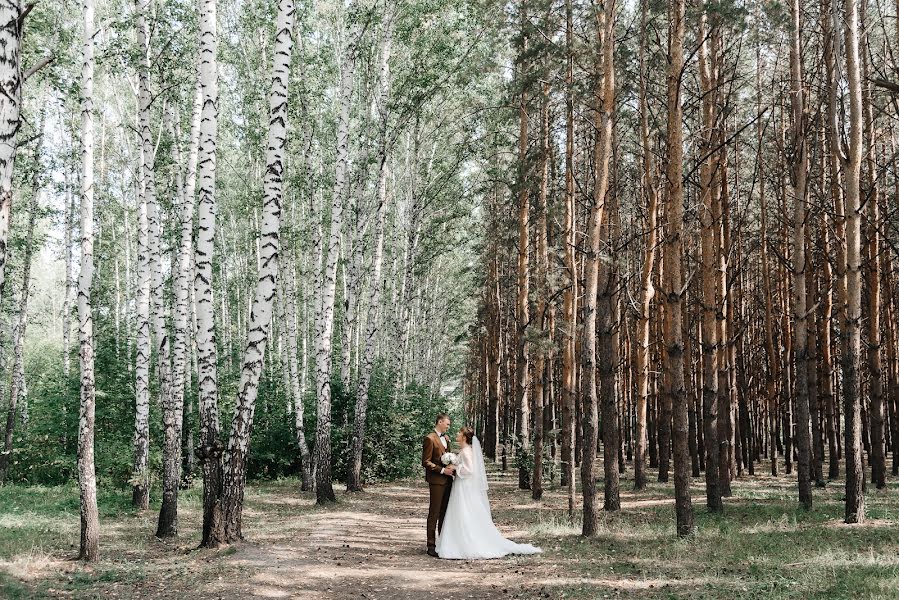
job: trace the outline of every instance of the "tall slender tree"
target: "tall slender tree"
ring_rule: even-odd
[[[83,15],[83,56],[81,84],[81,132],[82,154],[81,193],[81,258],[78,288],[78,306],[80,357],[80,403],[78,449],[78,464],[81,525],[79,559],[95,563],[99,558],[99,521],[94,453],[95,411],[96,391],[95,387],[93,323],[91,295],[93,275],[94,165],[93,81],[94,73],[94,37],[97,31],[94,22],[94,0],[84,0],[82,8]]]
[[[0,97],[0,158],[0,292],[4,289],[13,193],[13,181],[14,167],[17,149],[17,135],[21,125],[21,113],[23,78],[21,59],[21,49],[25,16],[30,9],[24,12],[21,0],[3,0],[0,4],[0,23],[4,24],[0,33],[0,78],[3,83],[4,92]]]
[[[859,48],[860,29],[858,0],[845,0],[844,7],[845,33],[845,64],[849,101],[848,143],[845,156],[841,156],[841,164],[845,186],[845,243],[846,301],[844,306],[846,331],[845,354],[842,358],[845,435],[846,474],[845,523],[862,523],[865,519],[865,512],[863,488],[864,473],[862,459],[861,381],[860,372],[861,342],[861,290],[862,286],[861,261],[861,164],[863,145],[862,87]]]
[[[528,327],[530,319],[529,294],[530,282],[529,272],[530,244],[529,240],[530,182],[531,171],[528,154],[529,134],[528,96],[529,76],[529,24],[526,0],[519,2],[520,36],[517,64],[521,86],[518,101],[518,115],[519,127],[518,150],[517,203],[518,212],[517,225],[518,237],[517,260],[517,292],[515,305],[516,325],[515,402],[517,413],[515,424],[516,430],[516,456],[518,463],[519,489],[530,489],[530,478],[528,464],[530,411],[529,394],[529,356]]]
[[[667,186],[666,233],[664,242],[665,304],[664,336],[666,352],[665,375],[666,392],[670,399],[673,411],[673,427],[675,502],[677,521],[677,533],[681,538],[693,534],[694,520],[690,491],[690,457],[688,443],[688,428],[687,399],[684,380],[684,340],[682,304],[685,292],[682,261],[683,257],[684,202],[683,183],[683,130],[681,96],[684,61],[685,7],[684,0],[673,0],[668,6],[669,26],[667,88],[667,128],[668,150],[666,169]]]
[[[171,393],[164,398],[167,402],[163,415],[165,434],[163,457],[163,494],[156,534],[157,538],[177,535],[177,505],[181,471],[182,430],[186,384],[189,378],[188,349],[188,325],[190,313],[190,297],[189,290],[192,267],[193,235],[197,163],[202,102],[201,89],[197,84],[192,114],[186,172],[183,176],[180,169],[176,170],[180,225],[180,236],[175,276],[175,310]],[[174,126],[173,157],[180,164],[179,137],[180,127]]]
[[[214,315],[213,258],[217,212],[215,183],[217,154],[216,150],[218,123],[218,89],[216,0],[202,0],[200,7],[199,72],[202,100],[198,163],[197,231],[196,235],[194,289],[197,324],[196,336],[200,427],[200,445],[196,453],[203,469],[203,530],[201,546],[214,547],[221,542],[221,524],[219,505],[222,481],[221,457],[224,446],[219,437],[218,383],[217,366],[218,358]]]
[[[351,461],[347,477],[347,491],[361,491],[361,473],[368,399],[374,364],[377,336],[379,328],[378,316],[383,285],[382,277],[385,219],[389,201],[388,182],[390,177],[388,128],[389,122],[390,61],[392,49],[394,15],[392,11],[386,14],[381,46],[378,101],[376,105],[378,122],[378,149],[377,156],[378,174],[376,191],[377,195],[376,203],[369,302],[367,313],[362,362],[359,374],[355,411]]]
[[[811,467],[811,423],[809,398],[808,365],[809,353],[806,266],[807,176],[809,167],[806,134],[806,111],[801,49],[801,0],[791,0],[791,39],[790,59],[792,132],[791,179],[794,195],[792,257],[793,283],[793,304],[795,332],[793,346],[795,369],[797,422],[799,500],[806,509],[812,508]]]

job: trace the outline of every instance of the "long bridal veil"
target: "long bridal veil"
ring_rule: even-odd
[[[486,492],[488,485],[485,463],[483,456],[482,448],[480,442],[476,436],[472,440],[473,456],[473,474],[476,479],[475,480],[478,484],[478,488]]]

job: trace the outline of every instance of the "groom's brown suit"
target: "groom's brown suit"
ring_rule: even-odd
[[[427,546],[429,550],[435,550],[437,533],[441,529],[446,511],[453,481],[452,477],[441,473],[443,466],[441,460],[443,454],[450,451],[449,437],[445,436],[447,443],[446,449],[435,430],[424,437],[423,443],[422,464],[425,469],[425,478],[429,485],[430,499],[427,523]]]

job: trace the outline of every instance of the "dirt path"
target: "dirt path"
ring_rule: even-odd
[[[555,574],[545,569],[542,557],[516,557],[487,561],[454,561],[434,559],[425,554],[426,485],[422,481],[369,487],[361,494],[341,494],[337,507],[325,509],[315,508],[311,497],[286,498],[262,496],[250,499],[245,517],[245,532],[250,541],[236,547],[236,551],[224,559],[248,576],[237,582],[223,581],[220,590],[223,597],[301,598],[311,600],[337,599],[504,598],[548,597],[545,582]],[[506,481],[493,481],[491,495],[495,506],[504,510],[514,509],[516,500],[526,504],[530,498]],[[500,515],[496,521],[505,535],[523,541],[533,537],[528,531],[504,526]]]

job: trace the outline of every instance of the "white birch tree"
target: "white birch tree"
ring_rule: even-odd
[[[164,411],[165,442],[163,460],[163,495],[156,535],[162,537],[177,535],[177,502],[180,479],[182,427],[186,382],[189,377],[187,356],[188,324],[190,313],[190,297],[189,290],[192,268],[194,199],[201,110],[201,89],[197,86],[191,121],[190,142],[185,176],[180,170],[181,158],[178,146],[180,128],[176,126],[173,155],[175,164],[180,166],[176,169],[176,189],[179,193],[180,211],[180,237],[175,276],[175,312],[171,393],[164,397],[168,403]]]
[[[83,54],[82,77],[82,133],[81,256],[78,295],[78,308],[81,374],[78,449],[78,464],[81,526],[79,558],[91,562],[99,560],[99,519],[97,503],[97,487],[94,460],[95,398],[94,349],[91,292],[93,273],[93,190],[94,177],[93,96],[94,54],[93,39],[96,33],[94,22],[94,0],[83,0]]]
[[[391,56],[393,29],[393,13],[386,14],[380,58],[377,106],[379,129],[377,163],[378,167],[377,194],[369,302],[367,312],[363,355],[357,390],[352,447],[347,479],[347,491],[361,491],[361,471],[368,397],[375,355],[376,343],[379,326],[378,313],[381,307],[382,276],[385,215],[389,201],[387,184],[389,179],[388,148],[388,133],[390,77],[389,61]]]
[[[263,214],[260,232],[260,257],[256,288],[251,308],[236,403],[227,451],[222,494],[223,529],[221,542],[230,543],[243,539],[241,529],[247,457],[259,383],[264,363],[277,287],[286,142],[288,133],[288,88],[293,42],[294,0],[280,0],[278,6],[269,105],[269,124],[265,161]]]
[[[337,265],[340,254],[342,215],[348,167],[350,111],[353,93],[358,27],[354,24],[350,29],[343,52],[339,90],[337,129],[335,178],[333,192],[330,229],[322,272],[322,282],[319,292],[317,324],[315,343],[316,366],[317,409],[316,437],[314,451],[314,474],[317,500],[319,504],[336,501],[331,480],[331,385],[332,359],[332,343]],[[353,16],[354,7],[350,6],[347,10]]]
[[[216,203],[215,190],[218,101],[216,0],[202,0],[200,7],[200,33],[199,64],[202,104],[198,161],[199,194],[198,198],[194,285],[197,325],[196,336],[199,392],[200,446],[196,454],[202,464],[204,485],[203,498],[203,532],[201,545],[207,547],[219,545],[218,538],[212,534],[220,529],[218,506],[222,476],[221,455],[224,447],[219,437],[220,430],[218,405],[217,356],[214,313],[213,267],[212,263],[216,226]]]

